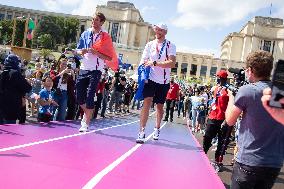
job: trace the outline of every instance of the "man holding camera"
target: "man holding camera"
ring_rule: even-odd
[[[122,100],[122,95],[124,88],[126,84],[126,80],[125,76],[119,74],[122,74],[118,71],[119,72],[116,72],[113,79],[112,84],[113,91],[112,92],[110,101],[109,106],[109,112],[112,113],[113,108],[113,104],[115,104],[115,111],[117,112],[120,106],[121,98]]]
[[[251,83],[240,88],[235,97],[231,94],[230,97],[228,107],[226,111],[226,121],[229,126],[233,126],[236,122],[239,116],[242,114],[242,119],[240,123],[238,145],[239,148],[233,170],[231,189],[254,188],[260,189],[263,188],[272,188],[283,164],[284,150],[284,131],[283,126],[272,118],[262,105],[261,97],[263,96],[263,90],[271,85],[270,77],[273,66],[273,56],[269,52],[263,51],[258,51],[249,54],[246,60],[246,75]]]
[[[211,105],[210,104],[210,109],[206,127],[205,134],[203,138],[203,149],[206,154],[211,146],[212,139],[216,137],[216,135],[218,136],[218,140],[217,149],[215,153],[215,159],[216,163],[219,163],[219,156],[221,155],[221,151],[223,138],[221,126],[225,119],[225,112],[227,108],[228,102],[229,101],[228,90],[226,86],[227,85],[227,81],[228,73],[224,70],[220,70],[217,74],[217,81],[218,85],[214,87],[213,96],[213,101]],[[193,127],[195,127],[194,124]]]

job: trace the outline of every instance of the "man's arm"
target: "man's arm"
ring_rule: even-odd
[[[101,59],[111,61],[112,59],[112,57],[105,55],[92,48],[89,48],[88,51],[97,56]]]
[[[270,88],[266,88],[263,92],[263,95],[261,99],[262,101],[262,103],[267,112],[278,122],[282,124],[283,127],[284,125],[284,109],[270,107],[268,104],[268,103],[271,98],[271,96],[272,92]],[[281,100],[280,98],[280,103],[283,104],[284,104],[284,98],[282,98]]]
[[[234,126],[236,122],[242,111],[241,109],[234,105],[234,97],[230,91],[228,92],[229,96],[229,100],[227,108],[225,113],[225,117],[226,123],[230,126]]]

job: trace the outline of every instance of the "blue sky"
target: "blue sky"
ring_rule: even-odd
[[[233,32],[237,32],[250,20],[255,16],[270,16],[270,6],[272,2],[272,17],[284,18],[284,0],[195,0],[129,0],[128,2],[134,3],[135,7],[139,9],[145,21],[151,24],[162,22],[166,23],[169,29],[167,37],[170,41],[176,44],[178,51],[205,54],[214,54],[215,57],[219,57],[220,53],[220,47],[221,43],[228,34]],[[97,4],[106,4],[107,0],[30,0],[26,1],[18,0],[0,0],[0,4],[40,10],[58,12],[81,15],[91,15],[95,10]]]

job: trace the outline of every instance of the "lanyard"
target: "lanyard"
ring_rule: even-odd
[[[166,44],[166,40],[165,39],[162,45],[162,47],[159,52],[158,45],[158,41],[156,45],[156,50],[158,54],[158,61],[160,59]]]
[[[97,41],[98,38],[102,32],[102,31],[99,32],[96,37],[94,41],[93,38],[93,31],[91,31],[90,40],[91,38],[91,45],[93,45],[93,43]]]

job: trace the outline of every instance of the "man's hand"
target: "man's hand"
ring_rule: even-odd
[[[96,49],[92,48],[88,48],[88,53],[93,53],[91,54],[97,55],[98,53],[98,51]]]
[[[284,126],[284,109],[277,108],[271,107],[268,105],[269,101],[271,98],[271,96],[272,92],[270,88],[265,88],[267,89],[264,89],[262,98],[261,99],[263,105],[266,110],[273,118]],[[284,104],[284,98],[282,98],[281,100],[280,98],[280,103],[283,104]]]
[[[153,61],[147,61],[144,63],[145,67],[150,66],[154,66]]]
[[[83,55],[87,53],[88,51],[88,49],[81,49],[81,51],[78,51],[80,52],[78,53]]]

